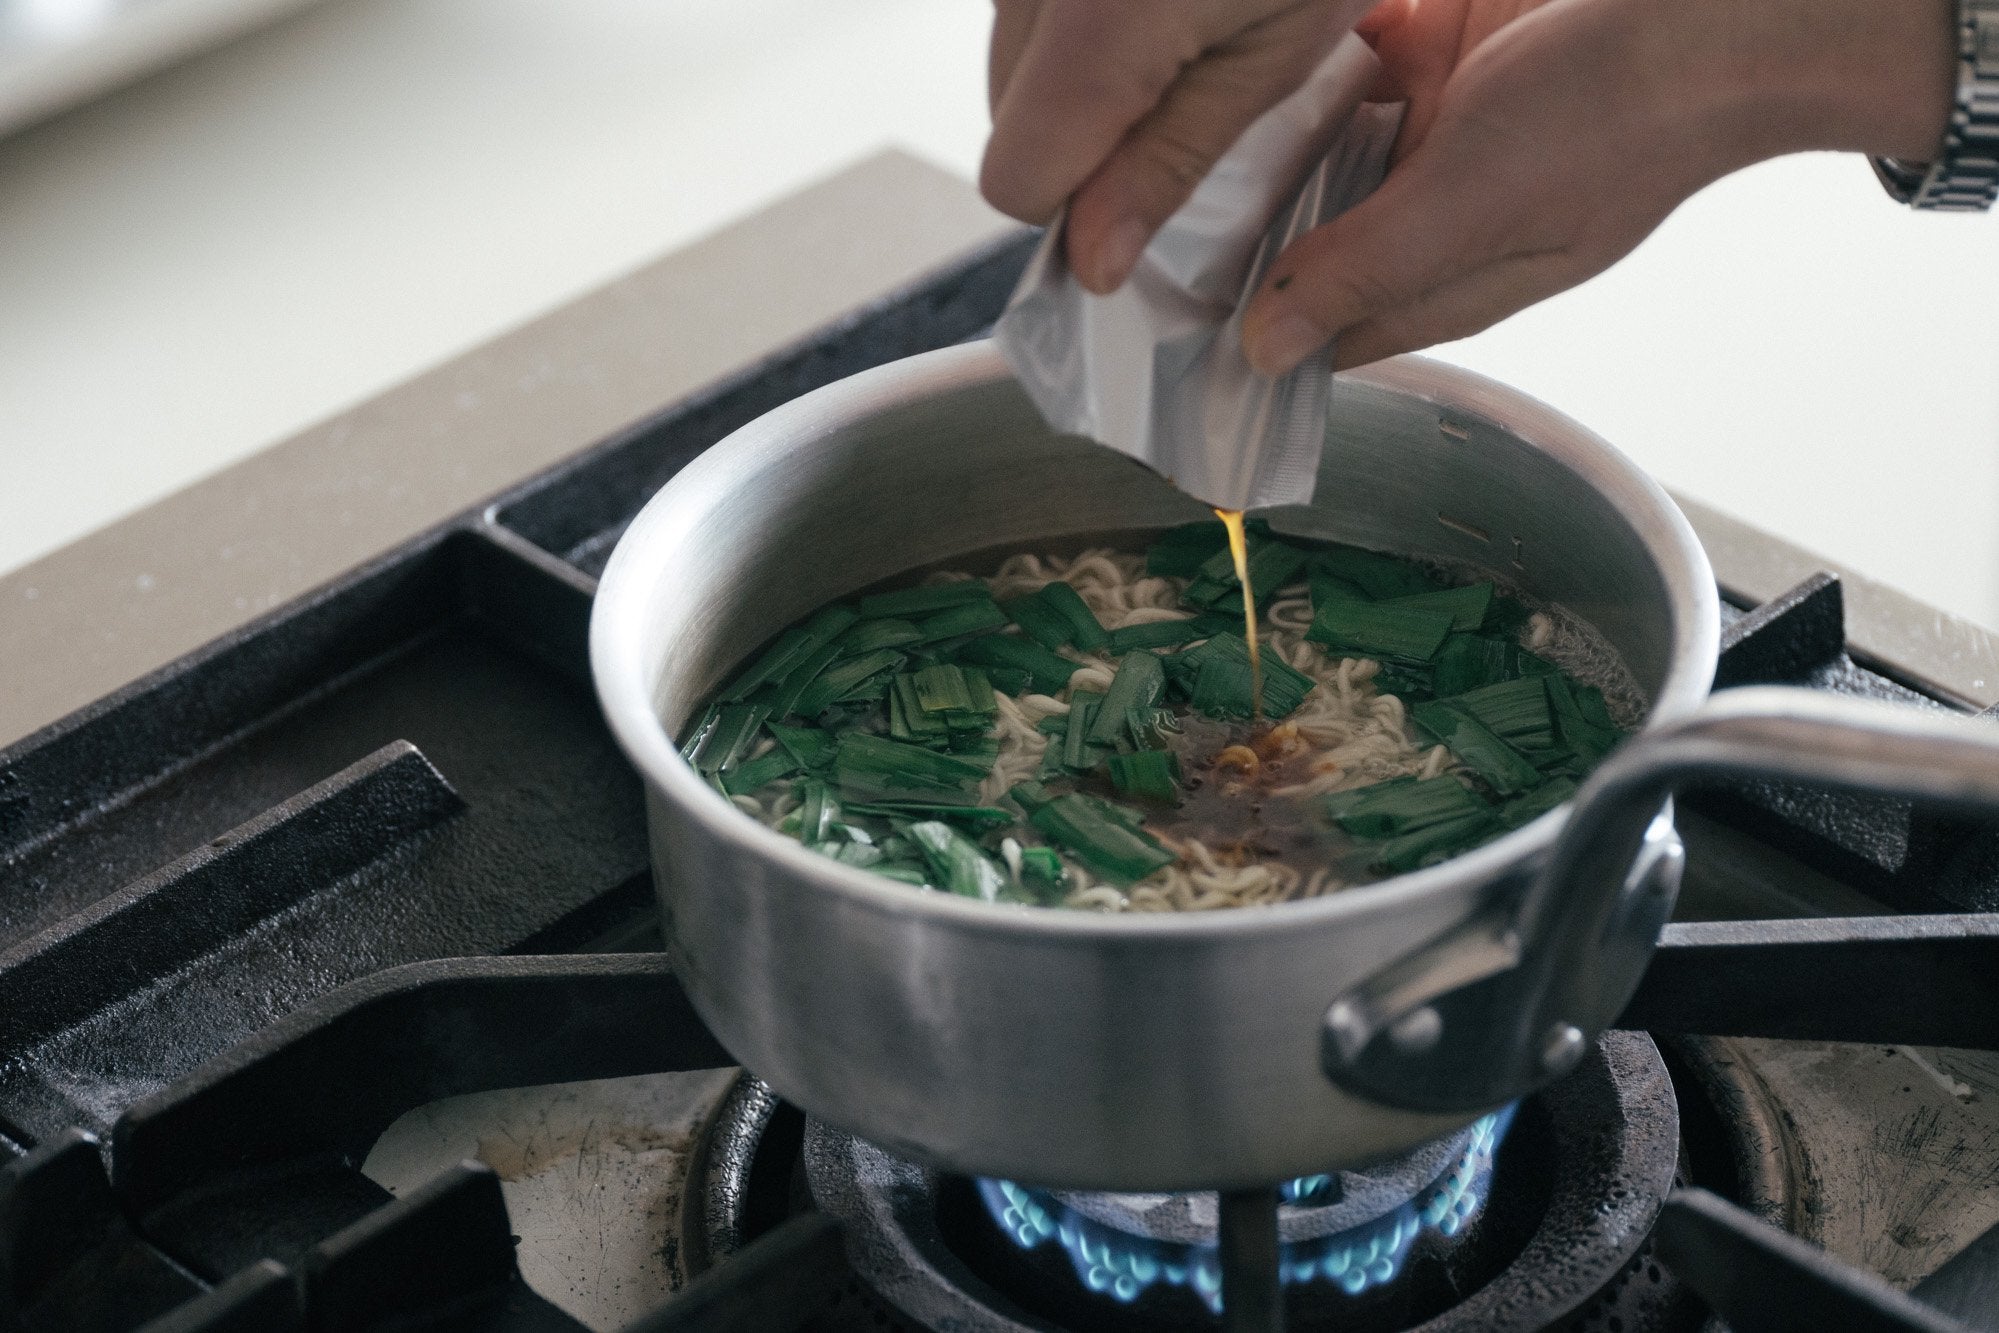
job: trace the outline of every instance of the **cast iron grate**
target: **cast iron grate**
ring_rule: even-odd
[[[728,1064],[656,954],[656,948],[639,787],[602,727],[586,680],[585,631],[595,575],[638,501],[708,444],[777,403],[857,369],[972,336],[994,318],[1033,241],[1014,236],[698,396],[0,753],[0,1329],[575,1329],[520,1281],[496,1179],[469,1163],[396,1200],[358,1171],[372,1141],[402,1111],[456,1092]],[[1999,916],[1921,916],[1673,928],[1627,1022],[1659,1030],[1999,1047]],[[1712,813],[1908,912],[1991,908],[1999,892],[1993,844],[1885,801],[1833,806],[1797,792],[1757,789],[1712,798]],[[780,1328],[853,1293],[833,1224],[808,1215],[777,1229],[640,1323],[645,1329]],[[1943,707],[1845,656],[1836,583],[1821,579],[1732,623],[1724,683],[1777,679]],[[1767,1239],[1686,1205],[1666,1248],[1707,1296],[1727,1302],[1713,1255],[1771,1254]],[[1835,1265],[1778,1253],[1762,1295],[1853,1286]],[[1884,1328],[1925,1326],[1864,1283],[1859,1299]]]

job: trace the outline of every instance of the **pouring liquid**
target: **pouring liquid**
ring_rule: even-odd
[[[1235,571],[1242,589],[1246,637],[1251,665],[1253,722],[1262,721],[1262,677],[1254,595],[1249,576],[1243,511],[1215,509],[1215,513],[1225,526]]]

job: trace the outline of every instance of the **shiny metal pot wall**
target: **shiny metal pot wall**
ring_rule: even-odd
[[[729,1051],[807,1111],[891,1150],[951,1169],[1082,1189],[1247,1187],[1375,1158],[1443,1134],[1547,1071],[1404,1095],[1391,1056],[1427,1057],[1433,1074],[1481,1022],[1519,1019],[1446,1003],[1446,1041],[1419,1010],[1445,989],[1510,966],[1522,933],[1510,927],[1562,825],[1561,811],[1457,860],[1356,891],[1276,907],[1162,917],[1005,908],[908,888],[818,856],[736,812],[679,758],[670,737],[741,659],[802,614],[901,572],[971,553],[1185,521],[1206,511],[1121,455],[1046,431],[991,349],[974,345],[912,358],[816,391],[743,428],[679,473],[636,518],[604,573],[593,617],[591,658],[611,726],[646,780],[654,865],[671,955],[697,1008]],[[1581,427],[1518,393],[1438,363],[1403,358],[1339,380],[1316,505],[1269,515],[1281,531],[1475,563],[1586,618],[1615,646],[1653,702],[1651,726],[1693,711],[1709,687],[1719,633],[1713,576],[1686,522],[1653,481]],[[1601,984],[1568,987],[1559,1026],[1587,1040],[1617,1012],[1640,971],[1673,888],[1670,829],[1657,828],[1648,907],[1614,914],[1594,953]],[[1321,1070],[1322,1049],[1353,1072],[1335,1083]]]

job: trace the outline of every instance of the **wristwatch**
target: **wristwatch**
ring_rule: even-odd
[[[1940,153],[1935,160],[1924,164],[1879,156],[1872,159],[1876,173],[1891,196],[1916,208],[1952,211],[1981,211],[1990,207],[1999,193],[1999,0],[1959,0],[1958,72],[1951,116]]]

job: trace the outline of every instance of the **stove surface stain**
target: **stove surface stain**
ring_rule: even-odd
[[[364,1163],[365,1174],[399,1195],[468,1156],[496,1170],[515,1231],[522,1277],[536,1292],[592,1330],[610,1333],[657,1305],[682,1284],[677,1231],[691,1149],[737,1072],[726,1068],[504,1090],[450,1098],[410,1111],[387,1129]]]

